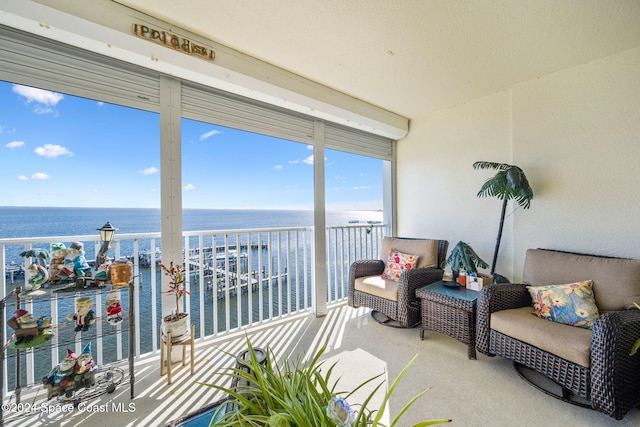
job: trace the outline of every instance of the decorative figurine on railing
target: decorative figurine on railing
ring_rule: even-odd
[[[91,353],[91,341],[85,345],[85,346],[81,354],[77,358],[74,370],[74,380],[76,388],[83,387],[89,387],[95,383],[93,372],[96,368],[93,357]]]
[[[20,256],[27,258],[31,261],[35,258],[35,262],[32,262],[27,269],[28,277],[24,287],[26,291],[36,290],[45,285],[49,279],[49,272],[47,268],[46,261],[49,257],[49,253],[46,249],[37,248],[26,250],[20,253]]]
[[[107,296],[106,300],[106,304],[107,322],[114,326],[118,324],[123,321],[122,314],[122,309],[118,294],[115,290],[111,290]]]
[[[10,346],[15,349],[21,349],[34,347],[46,343],[53,335],[53,331],[50,330],[52,320],[41,317],[34,319],[32,314],[23,309],[16,309],[12,317],[8,319],[7,323],[15,332],[15,338],[11,341]]]
[[[71,397],[74,391],[84,387],[85,389],[95,385],[95,373],[97,369],[91,351],[91,343],[89,342],[85,346],[81,354],[78,357],[72,350],[68,349],[66,358],[60,364],[53,368],[49,374],[42,379],[42,383],[46,386],[48,391],[47,398],[50,399],[55,396],[64,395]]]
[[[27,283],[25,284],[24,289],[27,291],[33,291],[41,288],[49,279],[49,274],[48,270],[44,267],[36,263],[31,263],[27,269],[28,277]]]
[[[84,247],[82,242],[73,242],[67,251],[64,261],[64,266],[57,275],[64,280],[73,279],[79,277],[91,276],[91,269],[85,257]]]
[[[75,332],[83,331],[87,331],[91,325],[95,324],[95,314],[93,310],[92,311],[93,301],[88,297],[81,297],[76,300],[76,313],[72,315],[67,315],[67,320],[74,320],[76,323]]]
[[[103,284],[109,281],[110,275],[110,271],[111,261],[107,260],[98,266],[94,275],[93,282],[99,285]]]
[[[49,266],[49,279],[52,284],[59,282],[62,280],[58,275],[59,271],[64,267],[64,263],[67,252],[66,246],[62,243],[53,243],[51,246],[51,258]]]
[[[118,229],[114,227],[108,221],[100,228],[96,230],[100,232],[100,237],[102,244],[96,257],[96,265],[101,265],[109,260],[107,256],[110,245],[111,242],[115,233]]]
[[[67,348],[67,355],[65,359],[52,369],[52,370],[48,375],[43,378],[42,383],[47,386],[48,392],[47,398],[50,399],[55,396],[65,394],[67,388],[72,390],[75,386],[75,384],[69,384],[73,379],[77,358],[75,353],[71,350]]]

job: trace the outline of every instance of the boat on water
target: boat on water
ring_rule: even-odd
[[[11,262],[13,263],[5,264],[5,276],[8,282],[13,283],[17,279],[23,279],[25,275],[25,271],[23,266],[19,264]]]
[[[227,247],[223,246],[217,246],[214,251],[213,247],[206,247],[202,249],[203,257],[205,263],[214,259],[214,252],[216,261],[224,261],[228,255],[228,260],[236,260],[239,255],[242,259],[247,257],[246,251],[247,249],[247,244],[241,244],[240,247],[241,252],[239,254],[236,245],[232,245]],[[149,250],[141,251],[138,257],[140,267],[149,268],[153,265],[161,263],[162,254],[160,248],[157,248],[153,251]],[[197,263],[200,257],[200,251],[197,247],[189,250],[189,254],[188,258],[192,267]],[[258,245],[252,244],[250,249],[257,249]],[[268,249],[266,244],[261,245],[263,250]],[[132,256],[127,256],[126,259],[133,262]]]

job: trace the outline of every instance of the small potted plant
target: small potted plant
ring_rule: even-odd
[[[488,268],[489,266],[485,261],[481,259],[468,243],[461,241],[460,240],[452,250],[450,255],[445,261],[445,265],[451,264],[453,278],[453,282],[456,283],[461,269],[463,269],[468,273],[477,273],[477,268]]]
[[[169,285],[169,289],[162,293],[173,294],[175,298],[176,306],[176,311],[168,315],[164,316],[162,325],[164,334],[171,333],[171,339],[173,344],[181,341],[190,336],[190,327],[189,314],[181,311],[181,300],[184,295],[190,295],[190,293],[184,289],[184,276],[185,270],[182,265],[176,265],[171,261],[168,267],[163,264],[159,264],[164,274],[170,278]]]

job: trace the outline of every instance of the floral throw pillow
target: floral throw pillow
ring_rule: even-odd
[[[588,329],[591,329],[594,321],[598,318],[599,314],[595,301],[592,288],[593,282],[590,280],[567,284],[543,286],[526,286],[531,295],[535,314],[539,317],[556,322]]]
[[[420,256],[401,253],[392,248],[391,247],[388,257],[385,269],[382,275],[382,278],[388,280],[399,281],[400,277],[404,271],[415,267]]]

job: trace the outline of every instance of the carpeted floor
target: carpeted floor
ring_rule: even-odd
[[[411,407],[397,425],[405,427],[430,419],[452,419],[451,426],[565,426],[595,427],[608,426],[640,426],[640,409],[634,409],[620,422],[597,412],[568,404],[547,396],[524,382],[515,371],[510,361],[499,357],[490,358],[478,353],[478,360],[468,360],[465,345],[445,335],[427,331],[423,342],[419,338],[419,329],[400,329],[383,326],[374,321],[367,310],[350,308],[343,304],[331,307],[326,317],[316,318],[307,314],[298,315],[198,343],[196,349],[196,374],[190,377],[188,366],[174,373],[173,384],[167,385],[165,377],[160,377],[158,355],[148,356],[136,362],[136,399],[129,399],[129,387],[122,385],[112,394],[106,395],[71,413],[51,412],[10,420],[4,425],[101,426],[163,426],[168,422],[220,398],[213,389],[200,384],[227,381],[219,372],[232,364],[230,355],[244,349],[246,337],[250,337],[254,346],[269,347],[280,357],[310,356],[327,342],[326,365],[337,362],[333,378],[341,377],[338,390],[349,390],[371,376],[383,373],[389,385],[416,354],[416,360],[398,386],[390,401],[386,420],[398,413],[411,398],[426,388],[431,389]],[[354,405],[363,399],[369,390],[363,390],[348,400]],[[383,396],[378,394],[370,408],[380,405]]]

